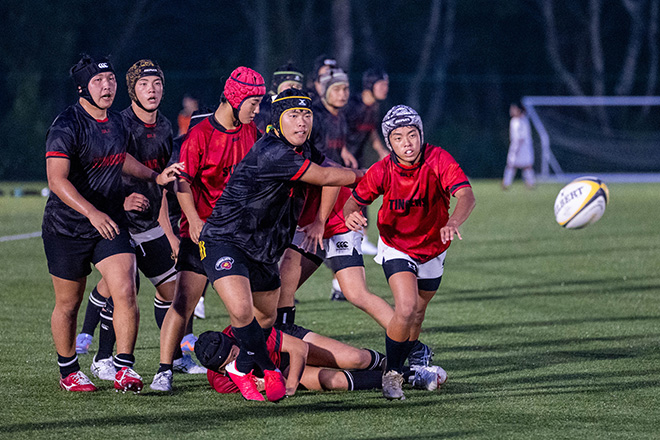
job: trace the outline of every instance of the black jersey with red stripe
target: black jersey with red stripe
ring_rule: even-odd
[[[299,180],[312,163],[321,164],[325,158],[319,151],[307,142],[298,151],[271,132],[257,141],[241,162],[237,165],[224,190],[217,202],[202,231],[201,240],[208,242],[220,241],[238,246],[251,258],[255,261],[267,264],[277,263],[287,246],[291,243],[304,201],[307,184]]]
[[[410,256],[423,263],[439,255],[449,247],[450,242],[442,243],[439,230],[446,225],[449,216],[450,198],[458,189],[471,186],[468,179],[458,164],[450,154],[441,148],[426,143],[422,148],[422,157],[419,163],[410,167],[400,164],[393,153],[372,166],[354,190],[353,196],[357,202],[364,205],[371,203],[383,194],[383,202],[378,214],[378,227],[381,239],[388,245]]]
[[[155,124],[146,124],[138,118],[131,106],[120,112],[133,140],[129,145],[128,153],[148,168],[160,173],[166,168],[172,153],[172,127],[170,121],[158,111]],[[149,207],[143,211],[128,211],[127,216],[129,220],[129,231],[134,234],[146,231],[158,226],[158,219],[162,201],[162,188],[154,182],[140,179],[124,174],[123,178],[125,197],[135,192],[147,197],[149,201]]]
[[[347,128],[345,116],[341,112],[337,115],[334,115],[327,110],[321,101],[313,105],[314,120],[311,137],[311,141],[314,146],[329,159],[343,166],[344,163],[341,157],[341,151],[346,145]]]
[[[123,198],[122,170],[129,142],[129,135],[120,114],[111,110],[107,110],[107,118],[100,121],[93,118],[80,104],[76,103],[68,108],[55,119],[46,135],[46,160],[69,160],[70,164],[68,179],[79,193],[97,209],[107,214],[118,224],[125,225],[126,219],[123,208]],[[64,203],[55,193],[51,192],[45,208],[42,227],[45,232],[78,238],[97,238],[101,236],[86,217]]]
[[[360,95],[352,95],[346,106],[340,110],[345,116],[347,124],[347,130],[346,145],[349,152],[353,154],[360,166],[363,166],[365,146],[370,138],[372,132],[378,128],[380,116],[378,102],[368,107],[363,101]]]

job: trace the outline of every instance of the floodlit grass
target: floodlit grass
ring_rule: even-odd
[[[462,229],[463,241],[453,243],[447,258],[443,282],[427,313],[422,339],[436,350],[435,362],[448,370],[449,380],[439,392],[407,391],[405,402],[387,402],[378,391],[316,393],[303,391],[279,404],[245,402],[239,395],[222,396],[209,389],[204,376],[175,376],[173,396],[146,391],[140,395],[114,393],[111,382],[98,382],[100,392],[81,396],[58,390],[56,360],[49,324],[54,298],[40,238],[0,243],[0,324],[0,386],[5,401],[0,412],[0,438],[186,438],[405,439],[656,439],[660,428],[660,184],[611,184],[612,199],[602,220],[583,230],[564,230],[554,222],[552,206],[561,185],[545,185],[528,192],[519,184],[504,194],[496,181],[475,181],[477,208]],[[330,272],[324,267],[300,290],[297,323],[352,344],[384,350],[384,332],[367,316],[347,303],[330,302]],[[4,183],[5,195],[0,197],[0,236],[39,231],[44,200],[40,197],[11,198]],[[135,367],[149,384],[158,366],[158,334],[153,318],[153,288],[143,279],[140,303],[142,312]],[[223,328],[228,322],[226,312],[213,290],[207,294],[207,320],[195,321],[195,332]],[[373,291],[391,300],[381,269],[370,259],[366,259],[368,282]],[[88,372],[92,354],[79,356],[82,368]],[[87,293],[98,279],[96,271],[89,279]],[[375,238],[375,212],[370,233]]]

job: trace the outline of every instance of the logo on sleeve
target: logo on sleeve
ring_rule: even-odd
[[[228,256],[226,256],[218,259],[215,265],[215,269],[218,271],[223,270],[229,270],[233,267],[234,259]]]

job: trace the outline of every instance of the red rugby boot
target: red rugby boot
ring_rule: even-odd
[[[286,386],[284,378],[281,372],[277,369],[275,370],[265,370],[264,373],[266,395],[269,401],[276,402],[282,399],[286,396]]]
[[[229,375],[230,378],[239,389],[240,393],[246,400],[255,401],[266,401],[262,394],[258,391],[255,378],[252,372],[246,374],[238,371],[235,365],[235,360],[225,366],[225,370]]]
[[[143,387],[142,378],[131,368],[127,367],[123,367],[117,372],[115,376],[114,387],[117,392],[121,390],[125,393],[127,390],[135,393],[139,393]]]
[[[70,374],[64,378],[61,378],[59,382],[61,388],[67,391],[78,392],[90,392],[97,391],[97,387],[93,384],[87,376],[79,370],[75,372]]]

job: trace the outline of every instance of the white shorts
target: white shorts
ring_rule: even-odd
[[[420,263],[408,255],[398,250],[387,245],[379,237],[378,244],[378,252],[374,259],[375,262],[381,265],[387,261],[397,259],[402,259],[409,262],[411,269],[413,269],[417,275],[417,279],[433,279],[441,277],[444,271],[444,263],[447,251],[445,251],[436,257],[425,263]]]
[[[335,272],[350,267],[363,267],[364,265],[361,246],[363,238],[363,232],[359,232],[349,231],[345,233],[335,235],[327,239],[323,239],[324,251],[317,247],[316,252],[312,253],[302,250],[301,245],[306,233],[298,229],[295,234],[291,245],[300,251],[304,255],[313,260],[316,256],[316,262],[319,266],[324,260],[333,272]]]

